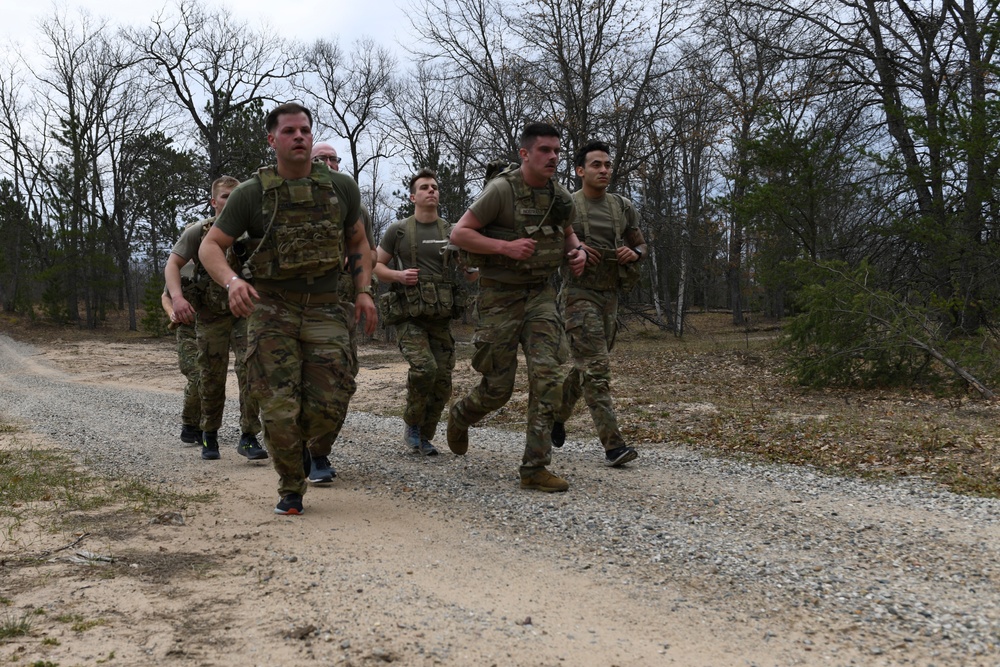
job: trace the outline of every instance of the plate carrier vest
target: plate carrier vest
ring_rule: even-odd
[[[335,271],[339,273],[344,253],[344,235],[341,206],[333,190],[333,182],[328,170],[314,163],[308,179],[288,181],[278,175],[275,167],[271,166],[259,169],[257,175],[263,189],[262,204],[262,219],[268,221],[262,239],[251,239],[250,245],[257,249],[246,262],[254,278],[265,280],[281,280],[304,279],[309,282]]]

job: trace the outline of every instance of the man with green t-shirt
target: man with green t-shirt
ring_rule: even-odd
[[[263,168],[233,191],[225,210],[203,241],[199,255],[213,279],[228,290],[232,313],[249,317],[249,342],[247,360],[251,389],[260,403],[266,444],[279,477],[279,500],[273,512],[284,515],[301,515],[309,465],[308,441],[329,434],[356,389],[348,329],[353,325],[341,305],[338,286],[346,256],[357,294],[353,320],[365,319],[365,332],[372,334],[378,322],[370,285],[370,247],[359,219],[360,192],[355,181],[312,160],[312,112],[297,103],[285,103],[272,110],[265,119],[268,144],[275,150],[276,165]],[[247,267],[253,277],[253,286],[229,267],[224,252],[244,233],[249,235]]]
[[[451,451],[462,456],[468,450],[468,427],[504,405],[512,395],[517,365],[517,349],[520,344],[527,359],[529,395],[525,449],[519,471],[521,488],[552,492],[567,491],[568,482],[545,469],[551,461],[551,433],[565,375],[560,367],[568,357],[562,322],[556,307],[556,295],[550,279],[567,260],[574,275],[581,274],[587,257],[573,230],[573,203],[568,191],[552,179],[558,165],[561,143],[559,131],[545,123],[531,123],[523,129],[519,143],[520,168],[495,176],[452,230],[451,242],[469,253],[468,264],[480,268],[479,321],[473,340],[475,347],[472,366],[483,375],[480,384],[467,396],[453,405],[448,415],[447,440]]]
[[[170,320],[170,329],[175,331],[179,368],[186,379],[181,417],[182,425],[180,436],[181,442],[189,444],[198,443],[202,438],[201,420],[200,371],[198,365],[198,352],[196,332],[194,324],[182,324],[174,313],[173,303],[166,285],[161,296],[161,306]],[[195,268],[193,262],[189,262],[180,270],[182,290],[186,299],[190,300],[191,296],[190,292]]]
[[[566,437],[564,426],[580,396],[584,396],[605,452],[606,465],[619,467],[637,458],[637,450],[626,444],[618,426],[610,391],[610,353],[616,337],[619,293],[632,287],[638,275],[637,264],[646,252],[645,240],[638,226],[638,217],[632,202],[620,195],[607,193],[612,169],[609,146],[603,142],[591,141],[579,149],[575,157],[576,174],[582,179],[582,188],[573,194],[576,213],[574,228],[587,253],[587,267],[581,276],[565,275],[560,297],[568,340],[575,365],[564,383],[562,406],[556,416],[552,434],[553,446],[561,447]]]
[[[223,176],[213,181],[210,202],[217,215],[187,227],[173,248],[165,268],[166,287],[171,297],[174,316],[179,323],[191,323],[195,325],[200,376],[199,390],[201,399],[201,457],[206,460],[220,459],[218,432],[222,422],[230,354],[231,349],[234,355],[239,391],[241,437],[236,450],[249,460],[268,459],[267,451],[261,447],[256,437],[261,428],[258,405],[249,392],[245,364],[247,328],[246,319],[230,313],[225,291],[212,281],[197,257],[202,240],[226,206],[230,194],[239,182],[231,176]],[[188,290],[183,289],[180,270],[192,259],[195,266],[194,278]],[[240,267],[240,261],[231,251],[228,259],[234,271]]]
[[[438,216],[439,188],[435,171],[423,168],[410,179],[410,199],[414,206],[414,215],[389,225],[377,250],[376,274],[380,281],[388,284],[392,318],[385,321],[396,325],[399,349],[409,364],[403,443],[413,451],[430,457],[439,453],[432,443],[444,407],[451,395],[455,348],[450,326],[455,304],[453,275],[445,250],[452,226]]]

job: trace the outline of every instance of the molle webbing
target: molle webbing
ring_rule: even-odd
[[[573,205],[561,199],[552,181],[548,182],[544,193],[530,187],[524,182],[520,168],[498,176],[510,184],[513,200],[514,230],[501,229],[496,225],[488,225],[482,229],[482,233],[491,238],[508,241],[524,238],[530,238],[536,241],[535,253],[525,260],[515,260],[502,255],[486,255],[470,254],[469,265],[477,266],[495,266],[514,269],[537,276],[547,276],[555,272],[563,264],[565,239],[564,228]]]
[[[567,280],[570,285],[598,290],[609,290],[618,289],[630,271],[627,267],[618,264],[616,249],[623,245],[623,237],[625,225],[624,216],[624,203],[619,195],[609,193],[605,195],[610,212],[613,227],[614,247],[610,248],[596,246],[591,231],[589,212],[590,204],[581,191],[577,191],[574,196],[579,224],[583,232],[582,242],[599,253],[602,260],[595,266],[587,266],[582,275],[576,277],[567,271]]]
[[[264,236],[248,262],[255,277],[274,280],[305,279],[309,282],[339,269],[343,260],[344,248],[344,234],[340,204],[334,192],[329,171],[314,163],[308,179],[288,181],[280,177],[272,166],[263,168],[257,174],[262,186],[262,216],[266,224]]]

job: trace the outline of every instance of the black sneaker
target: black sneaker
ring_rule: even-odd
[[[566,438],[565,424],[561,422],[554,422],[551,434],[551,438],[553,447],[559,448],[564,445]]]
[[[629,446],[624,445],[614,449],[606,451],[606,465],[610,467],[619,467],[631,461],[635,460],[638,456],[638,452],[633,448]]]
[[[419,443],[417,450],[421,454],[427,456],[434,456],[438,455],[438,451],[431,442],[427,439],[422,438]]]
[[[320,484],[331,483],[335,476],[335,472],[331,466],[327,457],[324,456],[320,457],[311,457],[311,468],[308,477],[308,481],[315,484]]]
[[[243,434],[237,447],[238,453],[250,460],[262,460],[270,458],[267,452],[259,443],[254,434]]]
[[[217,437],[217,431],[204,431],[202,434],[201,443],[202,445],[201,458],[205,460],[216,460],[220,458],[219,447]]]
[[[421,445],[420,425],[405,425],[403,439],[403,444],[407,446],[415,452],[420,451]]]
[[[192,444],[198,443],[201,439],[202,432],[199,426],[195,425],[183,425],[180,435],[180,439],[183,443]]]
[[[280,515],[302,515],[304,512],[301,495],[296,493],[291,493],[281,498],[274,509],[274,513]]]

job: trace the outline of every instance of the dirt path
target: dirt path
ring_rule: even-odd
[[[996,526],[902,503],[893,495],[881,506],[872,494],[854,500],[784,486],[779,473],[714,463],[665,445],[650,447],[632,470],[610,471],[598,465],[592,447],[567,445],[559,466],[574,482],[570,492],[555,497],[519,491],[514,476],[520,436],[475,430],[469,458],[414,459],[399,451],[399,420],[376,418],[348,423],[336,464],[341,476],[328,488],[310,488],[303,517],[285,518],[272,515],[276,478],[268,465],[249,465],[227,450],[219,463],[207,464],[157,426],[165,418],[156,413],[148,430],[129,421],[144,400],[165,405],[165,415],[177,411],[182,380],[175,370],[172,347],[164,343],[123,344],[55,343],[27,351],[0,336],[0,393],[10,394],[0,417],[24,423],[31,433],[13,438],[54,444],[42,405],[73,405],[71,393],[101,403],[89,440],[114,443],[100,428],[126,430],[169,485],[191,492],[215,490],[218,500],[178,508],[183,526],[141,523],[100,530],[101,516],[82,547],[116,557],[112,566],[85,567],[48,555],[27,566],[22,557],[65,545],[75,537],[28,524],[1,544],[0,558],[21,558],[17,567],[4,566],[0,590],[15,610],[41,608],[32,637],[0,642],[0,660],[27,664],[210,665],[225,666],[315,664],[490,665],[593,665],[996,664],[995,645],[967,655],[931,632],[921,638],[921,615],[905,610],[880,619],[838,604],[821,583],[841,578],[838,562],[859,577],[844,588],[879,595],[879,581],[904,578],[924,604],[966,604],[935,588],[936,576],[893,561],[930,533],[943,535],[936,554],[958,558],[981,575],[988,604],[987,623],[996,623],[997,590],[990,570],[1000,539]],[[375,401],[386,391],[401,391],[402,366],[372,362],[361,372],[359,395]],[[97,622],[81,632],[56,619],[74,615]],[[815,600],[794,586],[801,577],[817,577]],[[787,592],[768,569],[782,568]],[[857,609],[868,609],[859,592]]]

